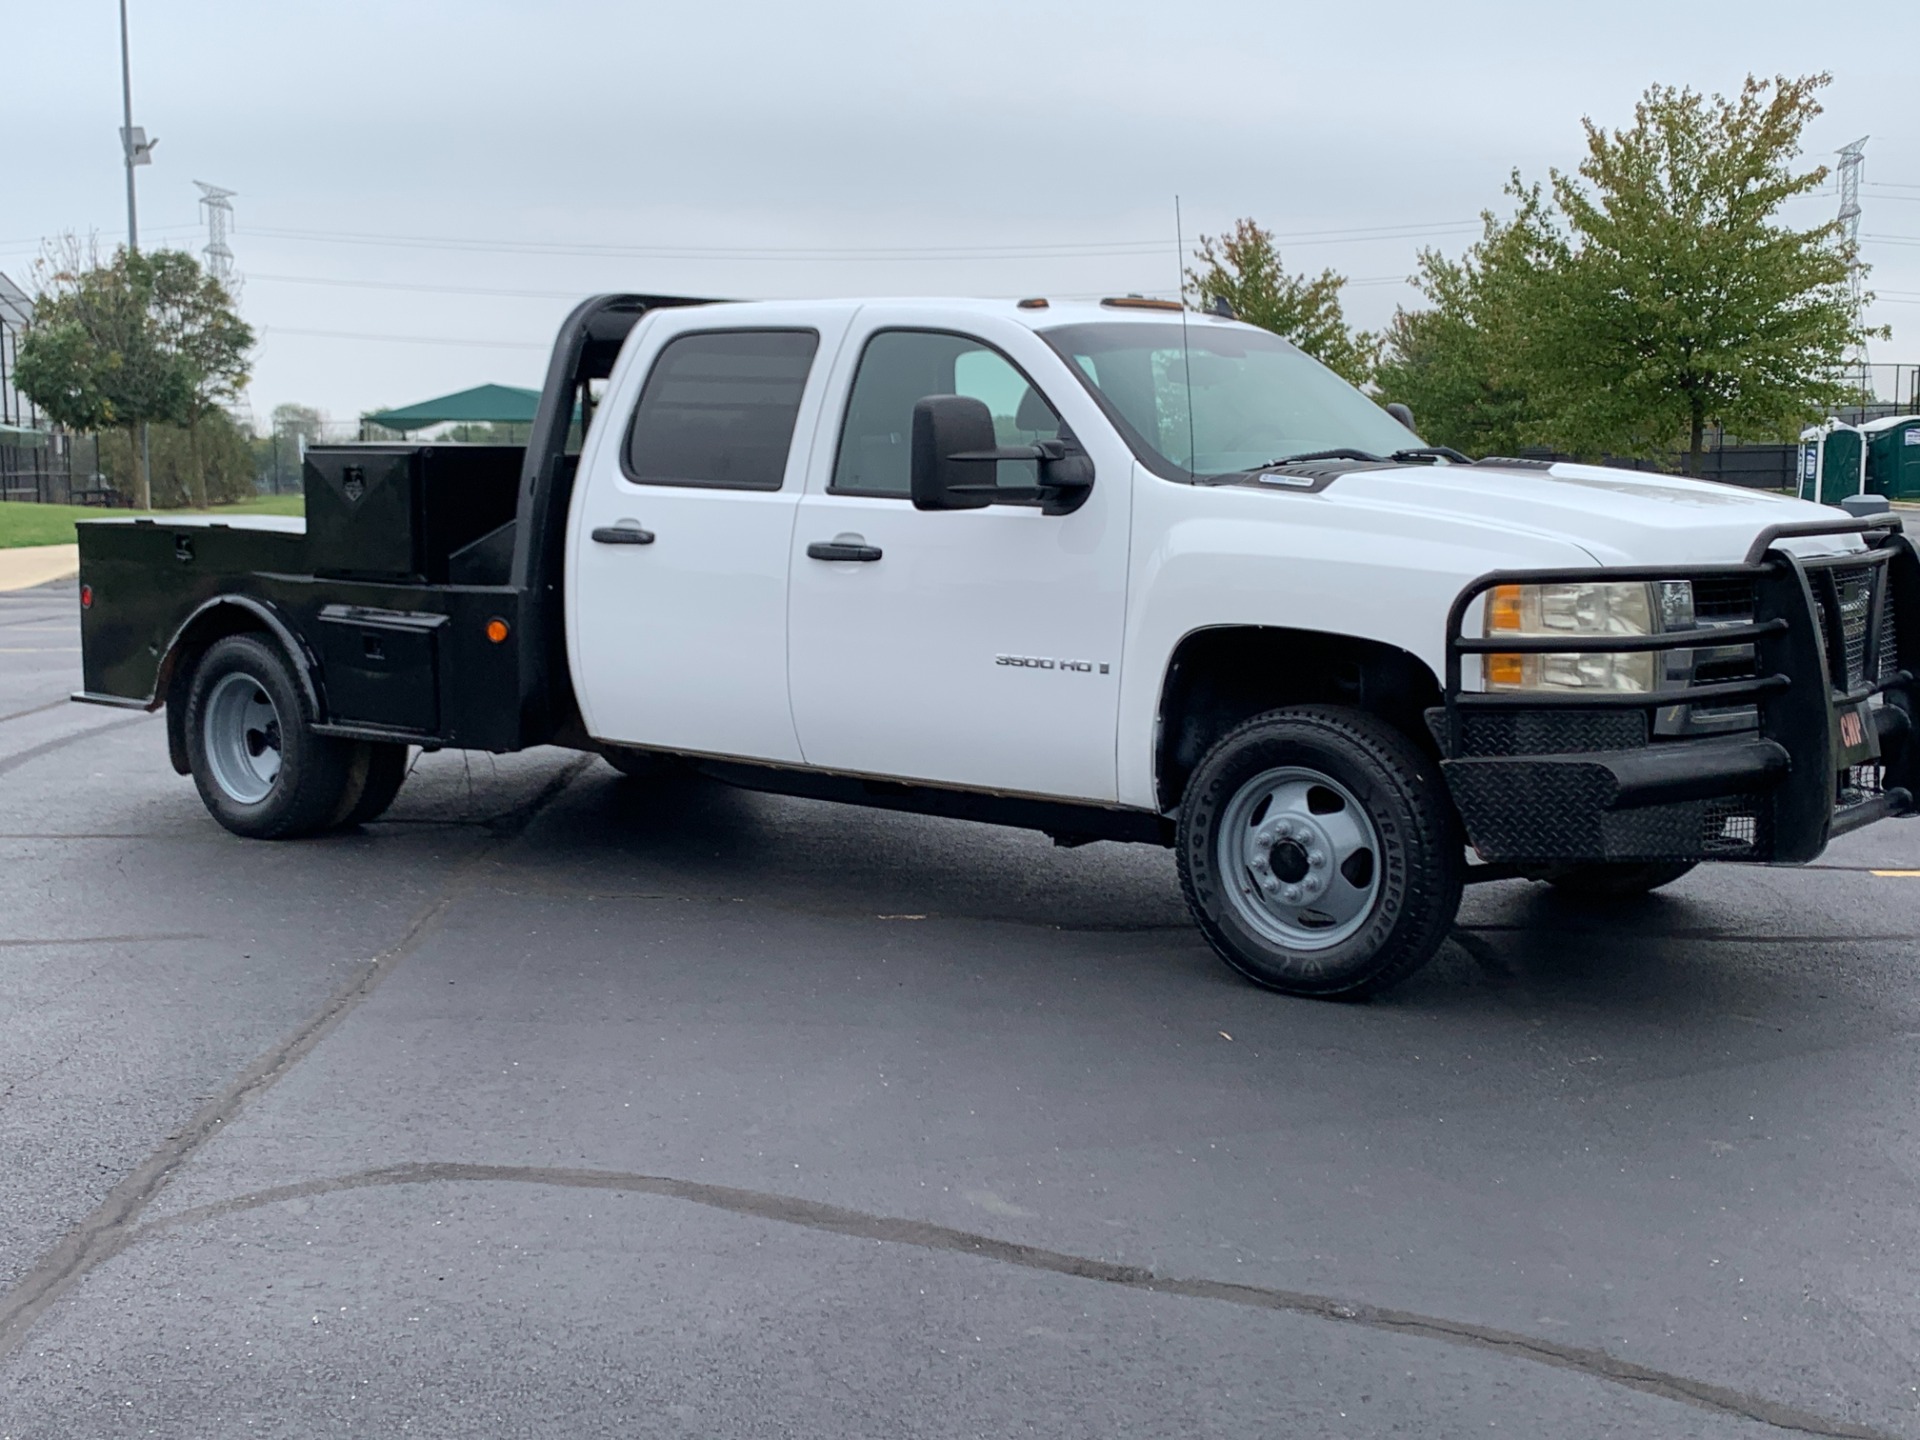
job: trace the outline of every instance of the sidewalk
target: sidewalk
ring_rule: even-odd
[[[0,548],[0,592],[19,590],[76,575],[78,570],[78,544]]]

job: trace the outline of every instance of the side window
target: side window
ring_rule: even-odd
[[[977,340],[949,333],[887,330],[871,337],[863,352],[848,401],[831,487],[835,492],[904,497],[910,494],[910,435],[914,404],[926,396],[959,394],[984,401],[992,413],[999,442],[1006,446],[1059,436],[1060,418],[1005,355]],[[1037,479],[1034,461],[1002,461],[995,467],[999,485],[1032,487]]]
[[[624,453],[625,471],[631,481],[648,484],[777,490],[782,485],[801,397],[819,339],[813,331],[732,331],[690,333],[670,341],[657,357],[636,406]]]

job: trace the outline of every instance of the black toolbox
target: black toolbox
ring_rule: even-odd
[[[315,576],[419,584],[447,584],[452,553],[513,520],[525,447],[457,444],[358,444],[310,448],[303,470],[309,564]]]

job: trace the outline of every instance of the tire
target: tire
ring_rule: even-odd
[[[1380,992],[1412,974],[1435,953],[1456,916],[1462,884],[1463,848],[1456,818],[1437,766],[1400,733],[1361,711],[1310,705],[1268,712],[1231,730],[1205,753],[1186,790],[1175,841],[1186,903],[1203,934],[1230,966],[1258,985],[1297,996],[1356,999]]]
[[[339,808],[327,828],[352,828],[376,820],[391,806],[408,775],[408,746],[403,743],[379,742],[359,742],[351,765],[349,782]]]
[[[1616,862],[1573,866],[1544,874],[1539,877],[1559,890],[1581,897],[1623,899],[1642,896],[1679,879],[1694,869],[1697,862]]]
[[[313,710],[280,649],[254,634],[241,634],[219,640],[203,655],[189,683],[184,726],[191,771],[205,807],[226,829],[248,838],[279,839],[304,836],[327,829],[343,806],[354,778],[354,745],[312,733]]]

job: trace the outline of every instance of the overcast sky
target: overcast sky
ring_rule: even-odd
[[[801,5],[383,0],[131,0],[134,118],[161,142],[138,181],[143,242],[202,248],[195,179],[233,188],[244,314],[261,332],[250,401],[260,419],[283,400],[315,404],[340,419],[487,381],[537,385],[554,326],[579,295],[609,288],[716,295],[1173,293],[1177,272],[1173,196],[1181,195],[1188,240],[1250,214],[1280,235],[1289,268],[1341,270],[1351,318],[1372,327],[1415,298],[1403,282],[1423,244],[1459,251],[1515,166],[1532,178],[1578,162],[1582,116],[1620,125],[1650,82],[1732,92],[1746,73],[1834,73],[1808,148],[1816,157],[1869,134],[1864,247],[1893,337],[1873,358],[1920,363],[1920,131],[1912,104],[1920,21],[1908,5],[1857,11],[1860,29],[1820,22],[1804,3],[1617,0],[1595,7],[1466,0],[1301,6],[1266,0],[974,0],[970,4],[829,0]],[[24,282],[39,238],[68,231],[125,239],[117,14],[112,0],[16,0],[5,8],[7,171],[0,269]],[[1801,212],[1810,224],[1832,212],[1830,195]]]

